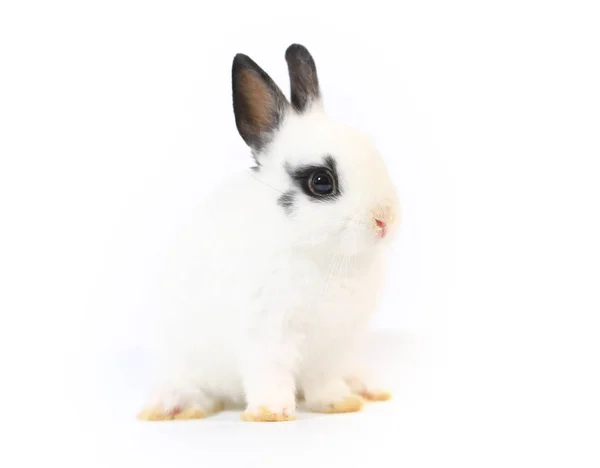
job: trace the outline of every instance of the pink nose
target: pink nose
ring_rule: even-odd
[[[384,221],[380,219],[375,219],[376,224],[379,229],[378,234],[381,238],[385,237],[387,230],[387,223]]]

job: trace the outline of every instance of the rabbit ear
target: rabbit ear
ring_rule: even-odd
[[[309,51],[303,46],[299,44],[291,44],[286,51],[285,56],[288,66],[291,89],[291,100],[292,104],[297,111],[302,112],[312,103],[320,99],[320,92],[317,72],[315,63]]]
[[[283,93],[266,72],[247,56],[243,54],[237,54],[233,60],[232,73],[233,106],[236,124],[239,133],[248,146],[256,151],[260,151],[270,140],[273,133],[279,126],[289,105],[289,103]]]

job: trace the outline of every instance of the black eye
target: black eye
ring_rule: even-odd
[[[333,192],[335,188],[334,183],[335,185],[334,179],[331,173],[328,170],[320,169],[311,174],[308,181],[308,186],[311,192],[316,195],[321,196],[328,195]]]
[[[341,187],[336,168],[337,166],[335,160],[332,156],[327,155],[323,159],[321,164],[308,164],[293,166],[288,163],[285,164],[285,169],[297,187],[301,189],[308,199],[314,202],[331,202],[337,199],[341,194]]]

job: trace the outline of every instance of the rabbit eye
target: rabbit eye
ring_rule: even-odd
[[[286,171],[297,187],[307,196],[309,200],[316,202],[323,202],[332,201],[338,198],[342,194],[341,185],[338,178],[336,161],[332,156],[328,155],[323,158],[321,165],[305,165],[293,166],[286,162],[284,166]],[[293,195],[293,191],[290,196],[284,195],[278,203],[284,207],[287,211],[292,211]]]
[[[328,170],[322,169],[323,170],[318,170],[312,173],[309,179],[308,184],[310,191],[314,194],[318,196],[330,195],[334,191],[335,187],[334,179],[332,175]]]

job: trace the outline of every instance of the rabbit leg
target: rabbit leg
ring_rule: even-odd
[[[290,421],[295,419],[296,399],[293,375],[289,370],[279,368],[275,363],[267,362],[256,365],[247,371],[244,380],[244,384],[247,401],[247,408],[241,416],[243,421],[262,422],[269,422]]]
[[[294,354],[282,346],[265,347],[257,343],[249,349],[244,359],[242,377],[247,406],[240,418],[245,421],[256,422],[272,422],[291,421],[295,419],[296,401],[296,394],[293,359]]]

